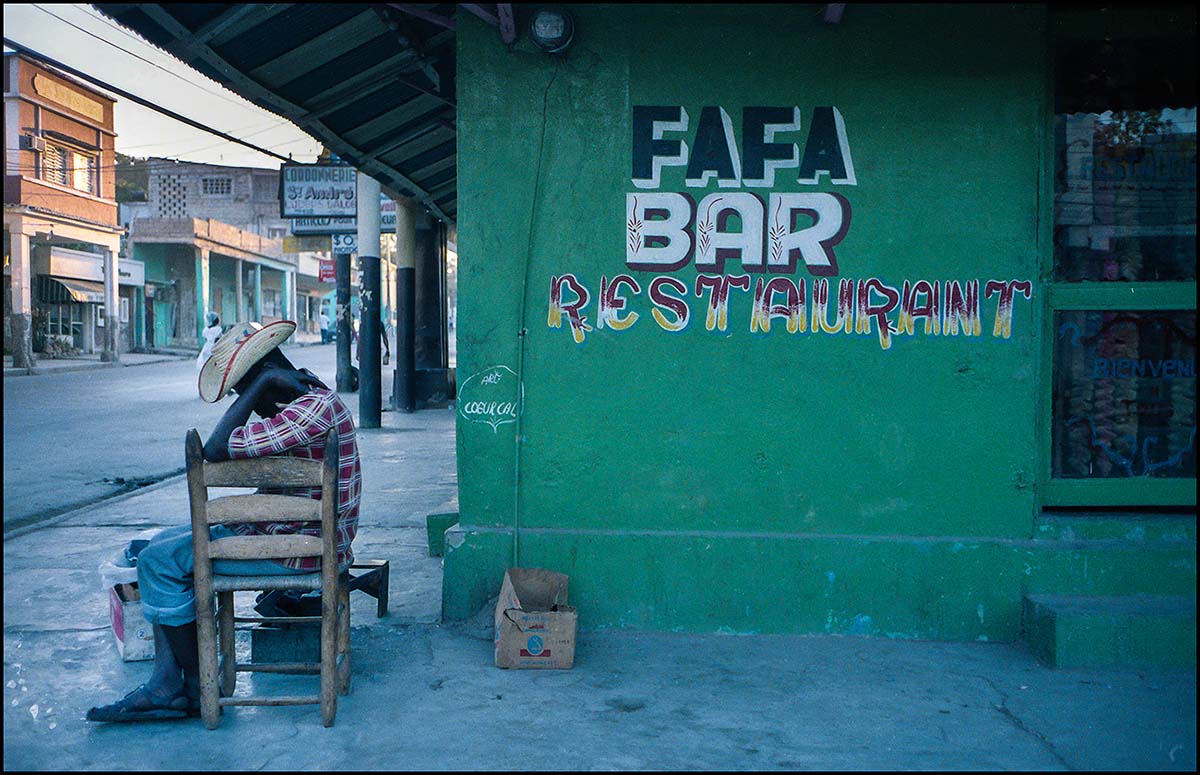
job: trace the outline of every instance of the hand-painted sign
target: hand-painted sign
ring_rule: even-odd
[[[742,109],[740,144],[729,113],[721,106],[703,106],[688,144],[689,114],[683,105],[632,107],[631,183],[636,190],[625,194],[625,272],[601,275],[596,293],[572,272],[551,277],[547,324],[551,328],[567,327],[579,345],[593,328],[585,311],[595,299],[595,329],[627,330],[647,311],[661,329],[675,333],[687,330],[692,318],[690,294],[702,300],[707,331],[727,331],[731,296],[749,299],[749,332],[770,334],[773,319],[783,319],[788,333],[877,335],[881,349],[890,349],[894,336],[912,336],[918,319],[926,336],[980,336],[982,328],[982,300],[997,297],[992,337],[1011,337],[1014,298],[1032,299],[1032,281],[1019,279],[909,280],[887,283],[878,278],[839,279],[844,258],[834,251],[850,232],[852,205],[847,196],[835,191],[737,190],[820,185],[855,187],[858,183],[844,117],[834,105],[813,108],[803,147],[785,137],[802,129],[799,107],[746,106]],[[661,191],[664,168],[682,167],[686,189],[716,189],[697,199],[692,193]],[[673,275],[691,264],[699,273],[692,283]],[[636,312],[634,298],[643,294],[650,307]],[[803,267],[812,278],[792,278]]]
[[[353,217],[356,213],[356,170],[344,165],[315,165],[286,163],[281,166],[281,218],[320,217]]]
[[[320,259],[319,264],[318,281],[322,283],[329,282],[336,282],[336,265],[334,260],[330,259]]]
[[[293,218],[291,222],[291,232],[296,235],[305,234],[357,233],[357,220],[356,215],[348,217],[309,217]],[[396,229],[396,202],[381,194],[380,199],[380,233],[394,233]]]
[[[357,234],[334,234],[332,237],[332,252],[336,254],[357,253]]]
[[[495,434],[501,424],[515,423],[521,408],[521,391],[515,371],[506,366],[501,365],[491,367],[469,377],[458,389],[458,410],[461,417],[467,421],[488,424]]]

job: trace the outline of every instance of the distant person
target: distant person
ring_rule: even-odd
[[[355,429],[351,414],[338,395],[307,370],[295,368],[278,347],[292,335],[297,325],[291,321],[279,321],[263,326],[255,322],[234,327],[217,341],[197,380],[200,399],[214,404],[231,391],[238,396],[218,422],[202,449],[206,462],[273,456],[320,460],[324,458],[324,435],[335,427],[340,437],[336,531],[339,570],[353,563],[351,544],[357,531],[362,483]],[[151,678],[116,702],[87,711],[87,721],[118,722],[181,718],[199,715],[199,661],[194,589],[194,559],[190,523],[162,530],[137,555],[137,573],[144,619],[152,625],[156,650]],[[241,576],[282,575],[312,572],[321,569],[319,556],[279,560],[216,560],[214,573]],[[210,528],[210,539],[217,543],[233,536],[319,534],[319,523],[274,522],[215,525]],[[321,488],[297,488],[279,493],[320,499]]]
[[[328,344],[332,338],[332,332],[330,328],[331,320],[324,310],[323,308],[319,315],[320,328],[321,330],[322,344]]]
[[[388,337],[387,324],[386,320],[381,320],[379,329],[383,348],[382,365],[388,365],[390,361],[390,347]],[[355,358],[361,365],[362,355],[362,338],[358,336],[356,331],[355,339],[356,343]]]
[[[196,362],[197,371],[201,370],[204,364],[210,356],[215,342],[221,335],[223,330],[220,324],[219,316],[213,312],[206,313],[206,327],[202,330],[202,335],[205,340]]]

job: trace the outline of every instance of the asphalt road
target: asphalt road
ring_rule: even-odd
[[[233,399],[228,397],[218,404],[205,404],[197,396],[195,360],[181,360],[161,363],[4,379],[3,472],[4,509],[3,522],[6,531],[154,482],[184,470],[183,441],[187,429],[196,427],[205,439]],[[296,365],[310,369],[333,387],[335,379],[336,345],[284,348]],[[391,392],[391,368],[384,366],[382,390],[385,406]],[[357,393],[344,396],[357,421]]]

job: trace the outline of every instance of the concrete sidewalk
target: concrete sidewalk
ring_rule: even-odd
[[[72,513],[45,527],[4,541],[4,769],[193,769],[205,770],[426,769],[1194,769],[1196,762],[1195,673],[1050,671],[1019,644],[943,643],[840,637],[702,635],[619,631],[581,632],[572,671],[501,671],[492,666],[491,611],[485,609],[470,623],[440,624],[441,562],[427,553],[424,517],[430,512],[455,510],[454,413],[443,409],[409,414],[384,413],[382,429],[360,432],[365,491],[356,556],[392,560],[391,611],[376,620],[373,599],[353,593],[353,690],[339,702],[336,726],[324,729],[316,706],[227,709],[217,730],[207,732],[198,720],[122,725],[89,724],[82,719],[88,707],[112,701],[150,676],[150,662],[122,663],[107,624],[107,601],[95,567],[138,531],[187,522],[186,488],[181,477]],[[238,682],[281,694],[312,691],[314,677],[241,675]]]

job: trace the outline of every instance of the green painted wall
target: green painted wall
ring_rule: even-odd
[[[583,626],[629,626],[698,630],[852,632],[969,639],[1017,637],[1020,618],[1021,556],[1010,542],[1031,538],[1035,513],[1039,172],[1046,79],[1044,9],[1033,7],[852,6],[839,26],[821,22],[822,6],[574,6],[577,40],[561,60],[537,51],[524,35],[509,52],[493,28],[463,14],[458,29],[459,332],[458,337],[460,525],[447,534],[446,615],[465,615],[497,590],[518,524],[519,563],[568,572]],[[694,288],[695,264],[670,272],[630,272],[626,266],[626,194],[639,192],[631,178],[632,109],[636,105],[684,105],[691,125],[670,137],[692,142],[703,106],[723,106],[739,141],[745,106],[797,106],[804,128],[788,138],[802,147],[815,106],[836,106],[843,118],[858,185],[799,185],[794,170],[780,170],[774,188],[731,187],[757,193],[819,191],[841,193],[853,208],[849,229],[836,249],[841,274],[831,279],[833,304],[839,278],[876,278],[899,289],[905,280],[1031,280],[1033,300],[1015,299],[1010,337],[992,335],[998,300],[981,298],[981,334],[973,336],[895,335],[889,350],[872,334],[789,333],[777,317],[768,333],[750,332],[752,293],[732,291],[727,331],[706,331],[704,300],[689,290],[690,326],[673,334],[654,321],[646,286],[665,273]],[[622,293],[639,319],[626,330],[593,329],[577,344],[567,325],[548,327],[550,278],[573,272],[592,295],[583,313],[594,329],[601,278],[629,272],[641,285],[641,294]],[[471,400],[516,399],[518,371],[524,386],[520,422],[478,422]],[[667,167],[658,191],[689,193],[696,201],[719,187],[688,188],[683,167]],[[801,263],[791,279],[815,280]]]

